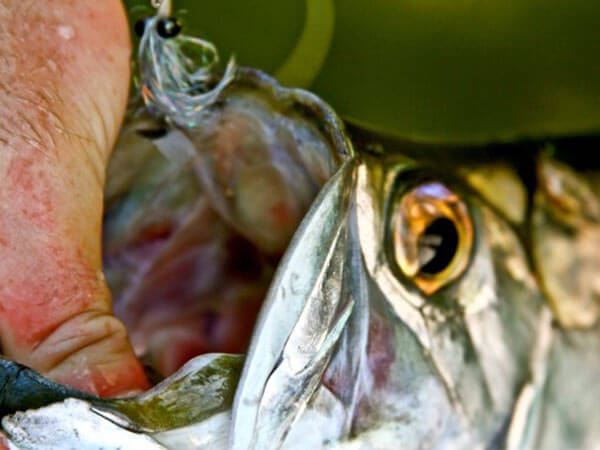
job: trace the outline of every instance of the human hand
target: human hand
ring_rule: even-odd
[[[103,396],[117,395],[146,388],[148,383],[142,367],[132,351],[125,328],[112,314],[111,299],[102,274],[101,245],[102,203],[105,168],[124,113],[130,80],[130,41],[123,6],[119,0],[0,0],[0,336],[4,355],[43,373],[54,380]]]

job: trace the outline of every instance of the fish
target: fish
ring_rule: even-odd
[[[3,430],[15,448],[118,448],[121,441],[140,448],[229,448],[233,449],[312,448],[351,449],[594,448],[599,439],[600,417],[595,404],[599,365],[598,284],[599,256],[593,251],[600,236],[599,168],[581,163],[598,139],[553,138],[466,147],[448,147],[403,141],[344,124],[326,104],[308,92],[283,88],[265,74],[230,63],[214,81],[214,54],[205,70],[182,75],[181,66],[162,64],[157,50],[150,50],[151,58],[141,58],[142,90],[152,120],[157,116],[165,120],[166,134],[154,137],[152,147],[157,184],[148,198],[163,210],[189,174],[189,202],[180,202],[183,219],[172,213],[168,219],[187,236],[191,204],[211,215],[197,215],[202,233],[208,224],[241,236],[264,255],[277,256],[245,356],[203,353],[180,367],[171,364],[164,380],[149,392],[123,399],[99,399],[51,384],[38,375],[7,360],[2,369],[36,381],[27,392],[47,392],[25,405],[20,394],[4,402]],[[308,174],[324,174],[306,198],[299,187],[294,192],[307,206],[286,239],[261,234],[262,209],[256,222],[247,222],[226,182],[237,178],[249,159],[244,150],[232,155],[224,178],[215,162],[215,133],[230,109],[245,118],[260,118],[259,123],[309,131],[316,144],[302,148],[300,161],[315,161],[315,154],[328,164],[299,164]],[[125,203],[152,212],[143,195],[129,196],[129,189],[139,183],[136,169],[109,183],[107,199],[118,205],[108,224],[123,220],[131,231],[145,228],[139,224],[160,216],[156,212],[132,221]],[[165,1],[156,16],[145,23],[140,54],[159,42],[158,29],[177,30]],[[173,44],[165,61],[180,62],[178,35],[165,38]],[[273,121],[273,104],[291,115]],[[11,392],[17,392],[22,383],[13,374]],[[180,243],[162,254],[176,258]],[[202,237],[207,246],[217,238],[218,232]],[[174,179],[163,176],[168,167],[176,167]],[[273,167],[277,158],[269,153],[266,166]],[[115,264],[115,281],[125,272]],[[122,248],[116,232],[112,249]],[[228,278],[226,269],[218,277],[222,285]],[[210,54],[210,45],[193,41]],[[14,413],[25,406],[33,410]]]

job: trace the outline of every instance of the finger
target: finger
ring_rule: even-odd
[[[101,263],[101,232],[102,198],[105,166],[122,118],[128,94],[130,48],[127,23],[119,0],[4,0],[0,5],[0,183],[0,334],[4,354],[46,374],[55,380],[102,395],[109,395],[145,388],[147,383],[143,370],[132,351],[123,325],[112,316],[110,296],[103,279]]]

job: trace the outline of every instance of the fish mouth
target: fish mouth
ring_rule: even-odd
[[[169,133],[166,137],[153,141],[138,138],[136,128],[124,130],[121,143],[127,155],[117,150],[109,173],[121,173],[129,155],[139,155],[142,162],[139,173],[125,182],[109,177],[106,193],[103,245],[105,277],[112,293],[115,314],[127,327],[135,351],[158,380],[172,374],[191,358],[208,353],[244,353],[257,315],[280,255],[266,253],[231,227],[209,203],[190,167],[173,162],[167,165],[157,146],[177,146],[178,134]],[[134,144],[128,143],[132,137]]]
[[[329,107],[310,92],[284,88],[266,74],[252,68],[237,68],[231,60],[223,74],[217,71],[218,56],[213,44],[183,35],[164,40],[156,31],[161,15],[148,20],[140,45],[140,75],[144,105],[141,112],[132,112],[135,121],[144,113],[149,123],[156,116],[163,118],[164,133],[150,133],[148,122],[140,129],[133,125],[122,132],[122,142],[130,146],[122,155],[118,146],[109,169],[104,226],[104,269],[114,300],[115,313],[127,326],[137,355],[164,376],[171,374],[191,357],[214,352],[245,353],[255,320],[279,262],[295,230],[323,184],[354,151],[341,121]],[[110,173],[129,173],[130,156],[139,163],[138,174],[111,179]],[[181,53],[190,49],[201,54],[205,65],[193,64]],[[140,132],[155,139],[128,144]]]
[[[252,146],[246,151],[241,143],[254,140],[243,137],[253,132],[261,137],[264,129],[247,114],[223,112],[231,125],[207,138],[208,145],[216,146],[214,152],[194,158],[198,153],[188,137],[176,129],[154,134],[147,131],[160,124],[148,117],[124,129],[110,166],[106,192],[103,234],[103,257],[105,276],[112,293],[115,313],[127,327],[136,352],[141,359],[163,376],[168,376],[192,357],[208,353],[242,353],[246,351],[256,318],[276,268],[299,222],[330,171],[335,171],[336,158],[316,154],[318,172],[315,176],[294,153],[285,167],[278,163],[280,145],[271,153]],[[236,161],[254,158],[258,151],[276,162],[237,169]],[[240,183],[226,185],[239,172]],[[138,168],[131,171],[132,158]]]

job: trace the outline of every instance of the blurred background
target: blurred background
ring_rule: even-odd
[[[223,61],[233,54],[241,64],[260,68],[275,76],[284,84],[308,88],[327,100],[345,119],[381,133],[416,141],[452,143],[473,143],[491,141],[509,141],[522,137],[596,133],[600,128],[600,2],[587,0],[393,0],[224,0],[217,2],[197,0],[175,0],[175,9],[184,26],[184,32],[208,39],[219,47]],[[153,11],[148,0],[125,0],[132,23]]]

